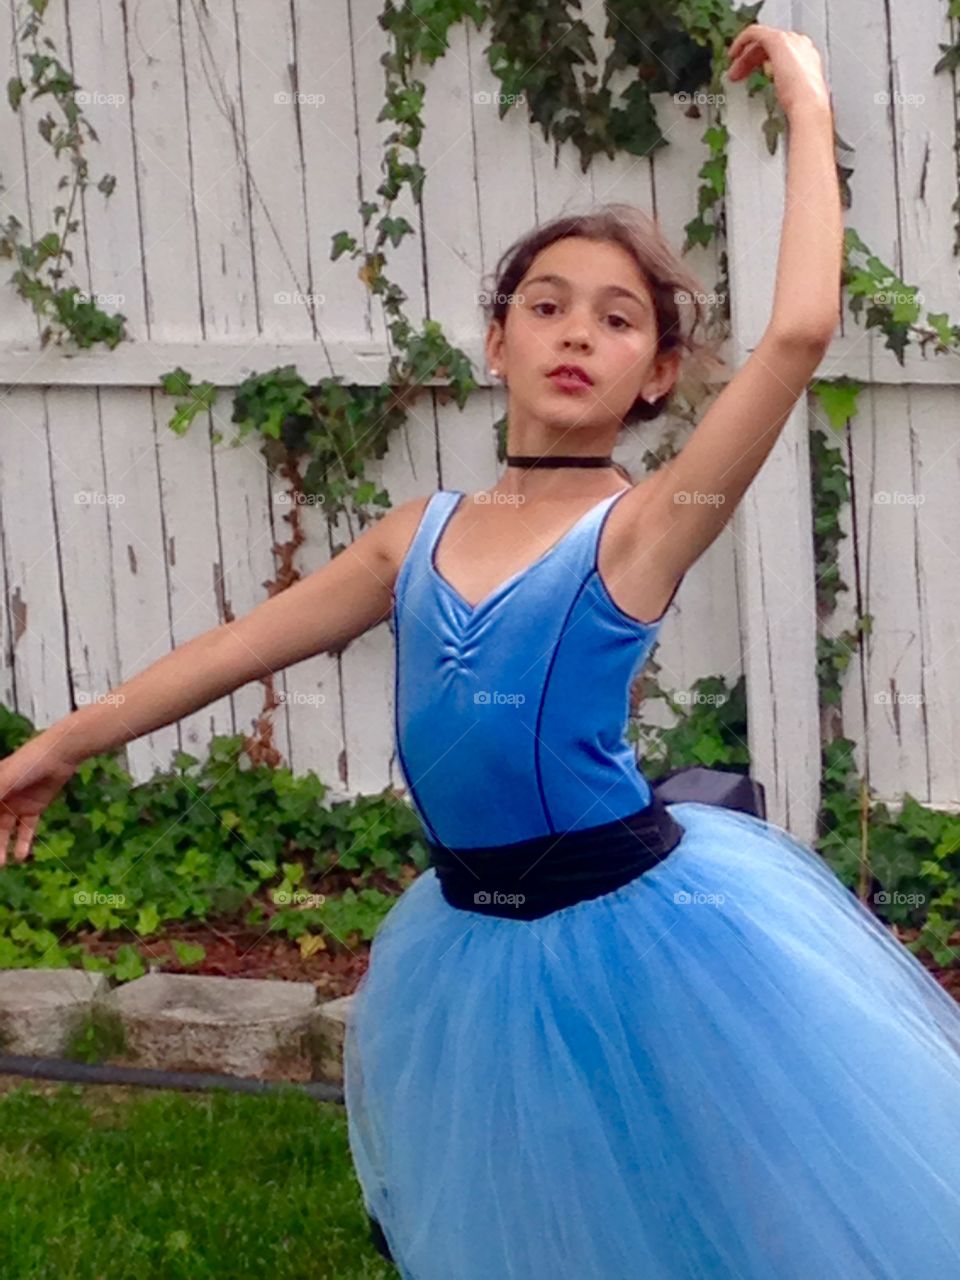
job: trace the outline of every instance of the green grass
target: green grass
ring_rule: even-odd
[[[7,1280],[261,1280],[348,1280],[399,1275],[370,1244],[360,1192],[351,1166],[344,1109],[292,1091],[281,1096],[259,1097],[218,1092],[200,1095],[68,1085],[37,1085],[30,1081],[0,1096],[0,1276]]]

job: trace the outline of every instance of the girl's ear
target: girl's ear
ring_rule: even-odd
[[[682,353],[678,349],[673,349],[658,356],[655,362],[653,376],[641,392],[642,396],[648,403],[652,403],[673,389],[679,376],[682,357]]]
[[[503,369],[503,328],[499,321],[491,319],[485,340],[485,355],[489,367],[494,376],[502,375]]]

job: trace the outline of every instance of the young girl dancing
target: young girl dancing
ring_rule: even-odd
[[[376,935],[348,1029],[344,1067],[350,1141],[363,1199],[383,1249],[410,1280],[895,1280],[960,1276],[960,1008],[807,846],[761,817],[708,803],[662,803],[638,767],[625,735],[630,681],[656,644],[661,621],[685,574],[730,518],[824,354],[837,321],[842,235],[829,100],[815,49],[805,36],[753,25],[731,42],[731,81],[767,61],[790,126],[787,200],[772,316],[763,338],[676,457],[640,483],[626,484],[609,456],[621,425],[660,413],[689,347],[677,295],[690,279],[649,218],[622,204],[555,221],[522,238],[500,261],[485,350],[508,392],[508,466],[493,489],[476,495],[445,489],[395,508],[322,569],[247,615],[183,645],[117,690],[124,697],[73,712],[0,764],[3,856],[27,857],[39,814],[82,759],[166,724],[257,677],[319,652],[334,652],[392,614],[396,628],[396,730],[399,759],[431,851],[431,866],[403,893]]]

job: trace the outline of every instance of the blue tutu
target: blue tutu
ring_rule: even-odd
[[[401,1275],[411,1280],[897,1280],[960,1276],[960,1007],[840,881],[820,856],[774,823],[713,805],[685,801],[667,806],[684,833],[667,857],[620,887],[526,921],[461,909],[448,903],[433,866],[404,892],[377,932],[347,1030],[344,1077],[351,1149],[366,1208],[380,1225]],[[580,628],[556,597],[567,575],[550,571],[551,607],[533,620],[494,595],[489,612],[472,610],[430,576],[433,546],[450,506],[443,492],[429,509],[398,580],[398,736],[410,789],[428,831],[448,845],[490,844],[601,823],[641,808],[650,788],[635,766],[628,782],[612,725],[622,724],[613,632],[628,625],[595,596]],[[565,588],[571,598],[602,589],[595,572],[597,527],[588,521],[566,545],[565,569],[582,570]],[[467,699],[473,687],[518,691],[541,650],[534,704],[516,703],[509,733],[495,703]],[[591,728],[570,679],[588,669],[599,727]],[[650,650],[658,623],[632,622],[635,661]],[[457,745],[472,737],[473,768],[464,771]],[[529,593],[542,584],[536,574],[512,580]],[[594,798],[574,812],[577,791]],[[555,634],[543,621],[561,610]]]
[[[669,808],[686,832],[671,856],[623,888],[527,922],[464,912],[445,903],[432,867],[409,886],[378,932],[348,1032],[345,1071],[353,1156],[369,1208],[383,1230],[402,1276],[417,1280],[636,1280],[769,1280],[892,1280],[960,1274],[960,1009],[918,962],[837,879],[822,859],[778,827],[730,810],[686,802]]]

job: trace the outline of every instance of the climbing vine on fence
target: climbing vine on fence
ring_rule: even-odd
[[[81,203],[92,182],[86,157],[84,131],[90,140],[97,141],[97,134],[84,115],[77,97],[78,87],[70,71],[59,61],[52,39],[41,31],[49,0],[30,0],[27,15],[17,33],[24,46],[23,59],[30,68],[27,80],[19,73],[8,80],[7,95],[12,111],[19,112],[23,99],[44,101],[50,105],[38,123],[39,134],[52,149],[56,162],[66,159],[70,171],[61,175],[56,190],[65,192],[64,201],[52,210],[52,224],[32,239],[24,236],[25,228],[12,212],[0,227],[0,258],[14,261],[16,265],[9,282],[43,322],[41,344],[70,338],[77,346],[88,347],[100,342],[113,349],[125,336],[124,316],[109,314],[74,284],[65,284],[66,268],[74,266],[74,255],[70,245],[80,223]],[[106,198],[113,192],[116,178],[104,173],[94,187]]]

